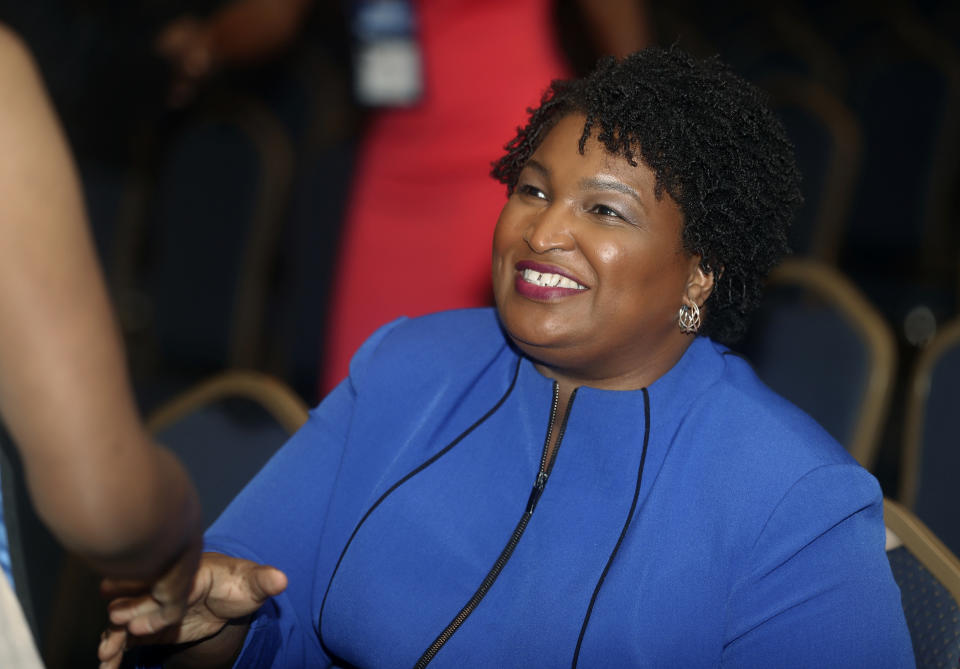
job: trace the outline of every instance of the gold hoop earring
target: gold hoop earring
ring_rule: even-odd
[[[700,310],[696,303],[689,305],[683,304],[679,310],[678,315],[678,324],[682,332],[689,334],[695,334],[701,326],[701,319]]]

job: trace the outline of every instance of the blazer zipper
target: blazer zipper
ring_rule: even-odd
[[[553,396],[548,427],[541,457],[540,466],[524,511],[508,542],[472,597],[422,655],[414,666],[414,669],[422,669],[428,665],[439,651],[477,607],[497,579],[512,555],[515,548],[522,536],[543,492],[559,450],[576,393],[576,388],[572,393],[564,416],[559,428],[556,444],[548,463],[549,448],[556,420],[559,403],[559,385],[554,381],[553,388]]]

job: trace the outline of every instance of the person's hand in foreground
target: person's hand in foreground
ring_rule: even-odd
[[[248,627],[244,618],[259,609],[268,598],[283,592],[287,585],[286,576],[276,568],[215,553],[203,553],[187,602],[185,614],[179,623],[160,630],[157,626],[161,621],[167,620],[163,604],[151,594],[140,594],[140,584],[106,579],[102,587],[103,595],[113,599],[108,607],[111,626],[104,634],[98,652],[102,669],[114,669],[120,666],[124,649],[134,644],[181,644],[203,642],[189,646],[189,653],[193,659],[203,658],[204,662],[227,662],[240,649]]]
[[[154,580],[105,578],[103,582],[104,591],[108,593],[125,593],[130,600],[137,599],[143,610],[134,620],[136,624],[134,633],[139,634],[155,633],[182,620],[189,605],[202,550],[202,536],[196,535],[184,548],[180,555]],[[151,607],[145,606],[148,600],[155,605]]]

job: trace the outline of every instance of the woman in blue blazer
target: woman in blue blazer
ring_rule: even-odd
[[[155,639],[175,642],[174,655],[210,666],[231,662],[240,667],[610,666],[689,667],[903,667],[914,662],[898,593],[885,556],[881,493],[874,479],[810,418],[762,385],[747,364],[724,347],[742,333],[767,273],[786,249],[786,230],[800,199],[792,149],[759,92],[714,59],[698,61],[679,51],[654,49],[602,63],[585,79],[554,83],[492,170],[509,192],[491,246],[496,308],[450,312],[386,324],[356,353],[349,376],[312,412],[310,421],[239,496],[209,532],[191,609],[180,626]],[[152,608],[148,598],[115,600],[110,618],[119,628],[105,639],[100,657],[115,663],[126,636],[151,632],[137,622]],[[385,291],[431,290],[430,285],[394,285],[384,276]],[[434,211],[426,200],[423,214],[457,220],[456,211]],[[461,251],[438,239],[439,254]]]

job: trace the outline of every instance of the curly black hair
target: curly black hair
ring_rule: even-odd
[[[702,256],[704,269],[714,273],[715,287],[705,306],[702,333],[728,345],[742,336],[750,314],[760,301],[765,276],[787,251],[787,231],[801,202],[800,179],[792,146],[761,91],[736,75],[716,57],[698,60],[678,49],[649,48],[619,61],[609,57],[601,60],[591,74],[579,79],[553,81],[538,107],[530,109],[528,122],[505,147],[506,154],[493,164],[492,175],[512,193],[524,165],[553,126],[569,113],[582,113],[586,118],[579,146],[581,154],[592,132],[612,155],[620,155],[636,166],[639,159],[655,173],[657,198],[665,191],[678,203],[684,217],[683,244],[688,252]]]

